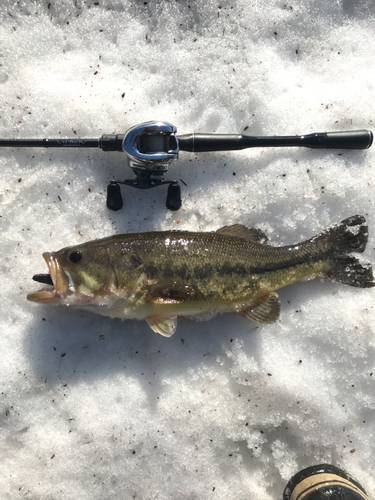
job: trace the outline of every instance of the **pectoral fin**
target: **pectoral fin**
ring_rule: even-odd
[[[259,303],[254,306],[250,306],[250,309],[245,309],[239,313],[242,316],[258,323],[264,324],[276,322],[279,317],[280,311],[280,302],[278,294],[274,292],[271,292]]]
[[[162,335],[166,337],[170,337],[175,333],[177,326],[177,316],[169,317],[165,317],[154,315],[146,318],[147,323],[153,331]]]

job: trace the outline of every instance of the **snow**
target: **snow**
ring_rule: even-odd
[[[236,222],[264,230],[274,245],[297,243],[354,214],[365,215],[369,226],[369,243],[362,260],[375,263],[373,150],[248,149],[240,152],[183,154],[165,176],[182,180],[183,207],[177,213],[165,209],[166,187],[142,191],[123,186],[124,209],[114,214],[104,207],[107,182],[132,176],[123,154],[98,150],[5,148],[1,149],[0,224],[2,243],[0,309],[0,388],[1,490],[3,499],[237,499],[279,499],[289,478],[301,468],[325,461],[346,469],[375,499],[375,322],[374,291],[314,280],[280,290],[281,316],[277,323],[263,326],[229,313],[204,322],[180,320],[175,335],[168,339],[153,333],[145,322],[111,320],[89,313],[37,305],[26,301],[26,294],[38,288],[31,275],[47,272],[42,252],[118,233],[178,229],[207,232]],[[122,133],[142,121],[163,120],[176,124],[179,133],[246,133],[252,135],[289,135],[341,130],[372,129],[375,110],[374,3],[370,1],[185,0],[3,1],[0,7],[0,70],[0,138],[97,138],[103,134]]]

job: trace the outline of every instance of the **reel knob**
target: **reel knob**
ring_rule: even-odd
[[[177,183],[171,183],[168,187],[166,205],[167,208],[172,211],[176,211],[180,209],[182,204],[181,199],[181,189],[179,184]]]
[[[123,205],[123,202],[120,185],[114,182],[111,182],[107,187],[107,208],[112,211],[118,211],[122,209]]]

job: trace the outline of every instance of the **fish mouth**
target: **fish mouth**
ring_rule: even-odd
[[[71,277],[64,271],[55,257],[50,253],[46,252],[42,254],[48,266],[49,275],[36,275],[32,278],[49,286],[37,292],[28,294],[27,299],[31,301],[41,303],[56,304],[60,303],[75,291],[73,286]]]

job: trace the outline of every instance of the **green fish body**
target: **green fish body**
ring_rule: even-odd
[[[171,336],[175,331],[179,317],[232,312],[260,323],[273,323],[279,318],[280,302],[275,290],[299,280],[320,276],[353,286],[365,288],[375,286],[371,267],[362,265],[351,253],[365,251],[368,235],[364,217],[354,216],[310,239],[297,245],[273,247],[264,242],[266,236],[257,229],[248,229],[241,225],[226,226],[216,232],[200,233],[180,231],[154,232],[118,235],[63,249],[57,252],[43,254],[48,266],[53,286],[36,293],[28,294],[28,299],[36,302],[72,306],[93,311],[102,315],[127,319],[145,319],[153,330],[165,336]]]

